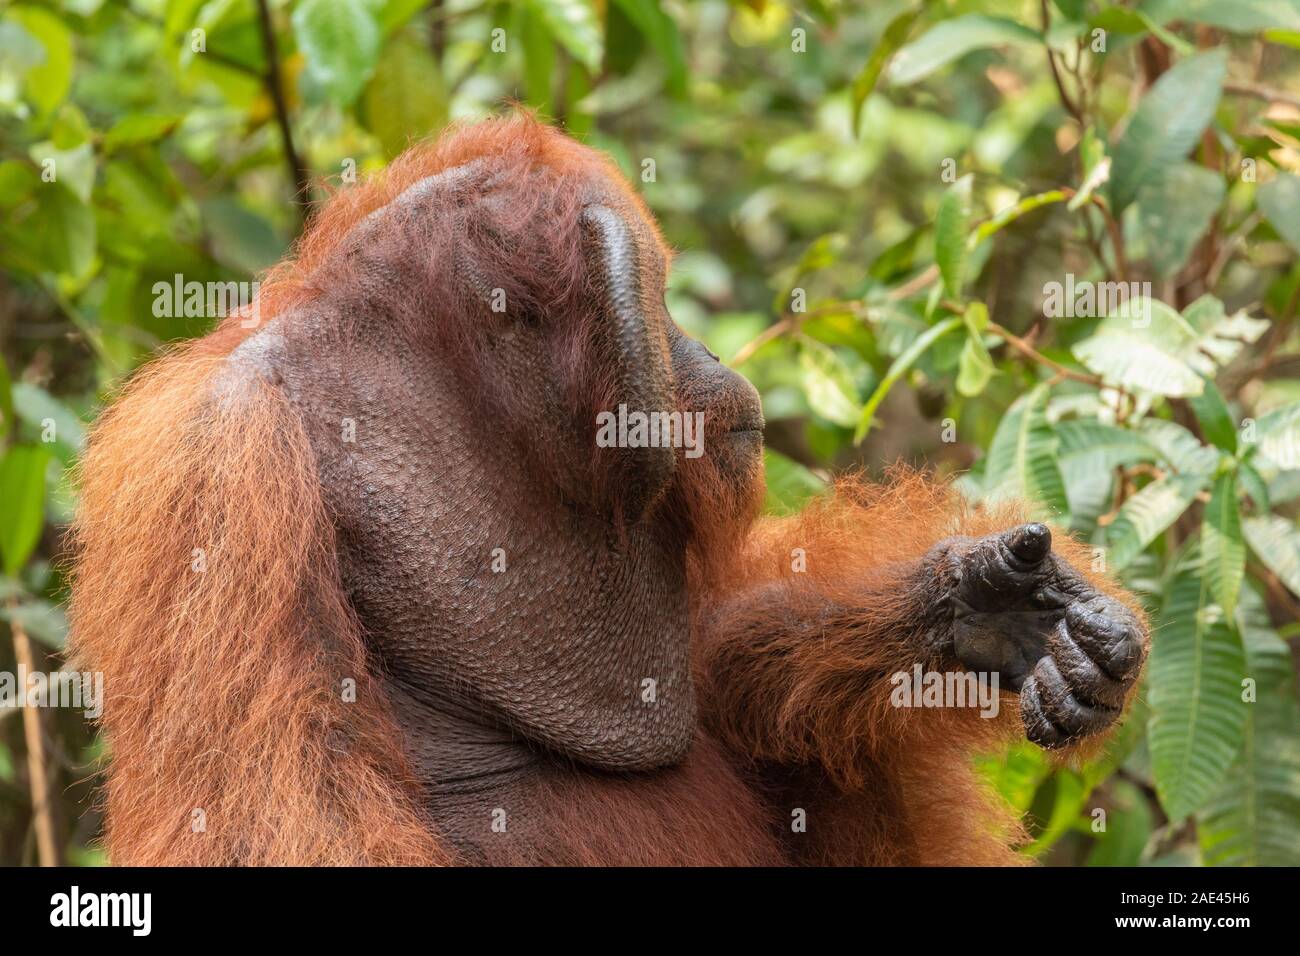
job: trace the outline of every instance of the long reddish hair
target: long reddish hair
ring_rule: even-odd
[[[105,843],[115,864],[338,863],[438,863],[451,858],[420,809],[398,731],[370,671],[358,624],[342,593],[332,528],[302,425],[273,390],[255,383],[223,401],[212,401],[211,385],[229,353],[255,329],[234,315],[209,336],[170,351],[137,374],[95,426],[80,471],[82,498],[75,524],[71,646],[81,666],[105,674],[104,731],[112,754],[107,786]],[[595,155],[525,115],[471,126],[409,150],[369,183],[340,191],[318,211],[292,256],[272,269],[260,290],[259,315],[263,323],[320,294],[314,273],[361,220],[419,180],[485,155],[589,175]]]

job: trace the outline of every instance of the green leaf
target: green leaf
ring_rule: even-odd
[[[41,446],[13,445],[0,461],[0,498],[5,504],[0,510],[0,555],[5,573],[12,577],[17,575],[27,561],[39,540],[44,518],[43,510],[46,466],[49,460],[49,451]]]
[[[1137,195],[1139,229],[1144,238],[1149,260],[1157,276],[1172,277],[1182,268],[1209,225],[1225,196],[1226,187],[1223,175],[1193,163],[1183,162],[1150,179],[1139,187]]]
[[[1105,529],[1109,567],[1119,571],[1126,566],[1174,522],[1178,519],[1208,482],[1205,475],[1170,475],[1152,482],[1124,502],[1115,520]]]
[[[1131,430],[1091,419],[1059,421],[1055,427],[1059,442],[1058,456],[1062,463],[1068,462],[1086,472],[1108,474],[1117,467],[1142,462],[1154,462],[1160,458],[1160,453],[1145,436]]]
[[[827,488],[827,483],[805,466],[772,449],[765,449],[766,509],[772,513],[787,514],[799,511],[809,499],[823,493]]]
[[[42,598],[26,597],[15,607],[0,604],[0,619],[8,621],[18,621],[30,636],[55,652],[64,650],[68,628],[68,623],[64,610]]]
[[[1197,816],[1197,833],[1204,861],[1211,866],[1300,866],[1300,738],[1295,733],[1300,724],[1290,649],[1273,630],[1266,607],[1252,588],[1244,589],[1236,621],[1245,647],[1247,676],[1255,681],[1255,701],[1243,704],[1246,713],[1241,754],[1216,793]]]
[[[402,152],[411,141],[438,131],[447,121],[449,103],[442,74],[427,47],[404,32],[394,38],[387,46],[363,95],[363,110],[366,127],[377,136],[390,159]]]
[[[604,36],[599,13],[591,0],[531,0],[554,37],[565,49],[593,75],[598,73],[604,56]]]
[[[1279,173],[1275,179],[1259,186],[1256,195],[1256,201],[1259,209],[1282,237],[1295,251],[1300,252],[1300,177],[1287,173]]]
[[[935,258],[941,274],[946,294],[954,298],[960,298],[963,281],[963,272],[967,247],[967,235],[969,224],[972,176],[968,174],[956,181],[943,195],[937,212],[935,224]]]
[[[1189,402],[1195,414],[1202,433],[1207,440],[1217,447],[1230,454],[1235,454],[1237,450],[1237,430],[1226,402],[1214,382],[1206,379],[1202,393],[1190,397]]]
[[[675,21],[660,5],[658,0],[614,0],[649,43],[667,72],[666,85],[669,92],[676,97],[684,95],[687,88],[687,65],[683,41]]]
[[[1068,512],[1068,501],[1063,480],[1056,459],[1059,441],[1045,417],[1049,386],[1041,384],[1015,401],[1002,418],[991,442],[985,468],[985,486],[994,500],[1006,498],[1024,499],[1044,507],[1054,516]]]
[[[1012,205],[1000,211],[978,226],[968,239],[968,251],[972,250],[981,242],[995,234],[1006,226],[1032,211],[1047,205],[1061,202],[1066,199],[1066,193],[1059,189],[1032,195],[1022,198]]]
[[[1208,295],[1196,300],[1182,315],[1163,302],[1144,295],[1128,297],[1122,283],[1099,282],[1082,288],[1083,295],[1095,294],[1096,307],[1105,317],[1092,334],[1074,346],[1072,352],[1084,365],[1113,385],[1170,397],[1186,397],[1201,394],[1205,378],[1213,377],[1218,367],[1232,360],[1248,342],[1254,342],[1268,326],[1267,321],[1252,319],[1242,311],[1231,316],[1225,315],[1221,302]]]
[[[1144,0],[1142,10],[1155,21],[1163,23],[1174,19],[1188,23],[1199,23],[1217,27],[1236,33],[1250,33],[1271,28],[1300,30],[1300,4],[1295,0]]]
[[[61,451],[60,457],[67,462],[83,449],[85,441],[85,427],[79,417],[46,390],[32,384],[20,382],[13,385],[12,391],[14,411],[18,418],[27,424],[32,442],[50,442]]]
[[[1144,439],[1159,452],[1162,460],[1177,472],[1212,477],[1218,466],[1220,455],[1215,448],[1202,444],[1189,430],[1174,422],[1151,418],[1147,418],[1140,422],[1137,429]]]
[[[996,371],[993,361],[983,340],[983,331],[989,324],[988,309],[983,303],[975,302],[969,305],[963,315],[968,334],[959,359],[959,371],[956,387],[960,394],[970,397],[981,393]]]
[[[1256,514],[1263,514],[1268,512],[1270,508],[1270,494],[1268,484],[1256,468],[1248,461],[1239,461],[1237,465],[1238,478],[1243,491],[1253,501]]]
[[[1300,531],[1293,522],[1279,515],[1268,515],[1248,518],[1244,521],[1244,534],[1252,552],[1293,593],[1300,597]]]
[[[894,85],[906,85],[917,82],[941,67],[976,49],[1012,44],[1022,46],[1038,46],[1043,41],[1039,33],[1012,20],[979,14],[968,14],[940,22],[912,43],[899,50],[892,60],[888,72],[888,80]]]
[[[1104,146],[1093,127],[1088,127],[1080,147],[1082,158],[1085,165],[1086,174],[1083,182],[1073,198],[1067,204],[1068,211],[1075,211],[1090,201],[1093,194],[1110,180],[1111,159],[1104,154]]]
[[[1144,850],[1153,832],[1153,816],[1146,795],[1137,787],[1123,778],[1109,781],[1108,787],[1111,797],[1106,829],[1099,834],[1086,862],[1087,867],[1133,867],[1139,865]]]
[[[1231,617],[1235,611],[1245,569],[1245,544],[1242,534],[1241,519],[1236,492],[1236,475],[1229,470],[1217,479],[1206,510],[1201,543],[1205,572],[1209,580],[1212,595],[1218,601],[1226,616]]]
[[[1224,47],[1183,59],[1159,78],[1139,104],[1114,151],[1110,190],[1111,200],[1117,214],[1136,199],[1140,186],[1163,174],[1186,157],[1212,120],[1221,94],[1226,72],[1228,52]]]
[[[1164,303],[1144,296],[1127,300],[1109,295],[1115,307],[1105,309],[1106,316],[1093,334],[1074,346],[1073,353],[1083,364],[1109,382],[1129,389],[1149,391],[1172,398],[1196,394],[1203,388],[1202,379],[1183,357],[1196,344],[1196,333],[1176,311]],[[1115,283],[1095,283],[1100,293],[1109,293],[1105,288]]]
[[[805,338],[800,340],[799,361],[803,388],[812,410],[828,420],[844,427],[853,427],[857,423],[862,404],[852,371],[834,349],[813,339]]]
[[[875,411],[893,386],[925,351],[937,340],[962,324],[961,317],[952,316],[931,327],[915,339],[909,347],[894,360],[885,376],[863,407],[855,432],[854,443],[859,444],[865,438],[873,424]]]
[[[183,115],[174,113],[154,114],[132,113],[120,119],[109,129],[104,138],[104,148],[108,153],[124,147],[155,142],[171,134],[183,119]]]
[[[381,33],[370,7],[364,0],[303,0],[294,10],[291,20],[298,46],[306,61],[306,72],[309,83],[338,105],[346,106],[354,101],[373,72],[380,49]]]
[[[30,6],[12,7],[8,15],[20,24],[30,35],[38,40],[44,49],[43,61],[26,72],[24,83],[25,95],[42,114],[49,114],[63,101],[71,88],[74,60],[73,35],[60,19],[46,10]]]
[[[886,27],[863,68],[852,85],[852,109],[854,136],[860,136],[862,107],[873,90],[886,63],[906,39],[920,11],[920,7],[899,13]]]
[[[1154,635],[1147,680],[1151,714],[1148,727],[1148,740],[1157,794],[1171,822],[1176,824],[1203,805],[1219,787],[1241,748],[1247,709],[1240,698],[1246,663],[1241,640],[1211,595],[1208,578],[1192,565],[1181,567],[1170,584]]]
[[[1260,452],[1279,467],[1286,470],[1300,469],[1300,401],[1277,408],[1261,417],[1256,424],[1256,437]]]

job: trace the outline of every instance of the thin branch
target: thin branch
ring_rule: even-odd
[[[263,79],[273,104],[280,133],[284,155],[290,169],[291,180],[294,184],[296,201],[299,205],[300,214],[305,218],[311,196],[310,173],[300,159],[294,143],[287,105],[281,82],[278,51],[267,0],[257,0],[260,30],[266,62],[266,72]]]
[[[1086,121],[1080,108],[1067,91],[1057,65],[1054,51],[1045,43],[1048,63],[1052,77],[1057,89],[1060,100],[1067,110],[1082,127],[1086,127]],[[1050,27],[1050,16],[1048,0],[1041,0],[1041,8],[1044,37],[1046,36]]]
[[[60,848],[57,841],[51,799],[53,791],[53,776],[46,753],[41,707],[24,706],[22,710],[34,828],[36,837],[39,863],[44,867],[61,866]],[[11,596],[8,601],[9,621],[17,664],[21,670],[30,674],[37,671],[32,643],[17,615],[18,606],[17,599]]]
[[[1025,340],[996,323],[990,322],[985,329],[1002,338],[1019,353],[1037,363],[1050,368],[1061,377],[1099,388],[1113,387],[1106,383],[1098,376],[1073,370],[1039,352]]]
[[[1300,108],[1300,95],[1294,94],[1248,81],[1226,80],[1222,86],[1226,92],[1258,99],[1271,103],[1281,103]]]

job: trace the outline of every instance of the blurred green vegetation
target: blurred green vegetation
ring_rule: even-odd
[[[953,475],[974,499],[1024,494],[1087,541],[1148,605],[1156,625],[1153,653],[1134,715],[1106,752],[1081,767],[1060,769],[1029,745],[987,759],[984,771],[1031,822],[1031,853],[1052,864],[1300,864],[1300,726],[1293,650],[1300,633],[1300,335],[1300,0],[884,0],[868,4],[637,0],[69,0],[0,4],[0,618],[0,671],[15,670],[15,650],[57,668],[65,634],[64,531],[77,499],[71,473],[87,427],[115,384],[167,342],[202,333],[212,319],[155,317],[154,282],[251,279],[285,253],[303,225],[303,199],[346,187],[450,120],[491,114],[519,101],[613,156],[640,188],[678,252],[668,302],[677,321],[750,376],[765,397],[770,509],[795,509],[843,467],[877,472],[899,457]],[[78,711],[0,709],[0,863],[100,862],[94,799],[104,749]],[[49,815],[32,813],[34,782],[47,775]]]

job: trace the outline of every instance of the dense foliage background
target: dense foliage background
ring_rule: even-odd
[[[212,318],[155,318],[155,281],[251,279],[288,250],[308,210],[297,200],[344,188],[451,120],[495,113],[516,99],[612,154],[642,190],[680,254],[670,285],[672,314],[760,386],[768,422],[769,507],[791,510],[845,466],[876,472],[898,457],[954,474],[974,498],[1024,494],[1087,540],[1147,603],[1158,629],[1136,713],[1106,752],[1084,767],[1058,768],[1030,745],[987,759],[987,773],[1032,822],[1031,854],[1057,864],[1199,863],[1221,865],[1300,863],[1300,727],[1293,648],[1300,633],[1300,342],[1300,0],[882,0],[873,3],[649,0],[69,0],[0,4],[0,615],[0,670],[57,667],[65,631],[62,533],[77,502],[71,472],[87,427],[114,385],[168,342],[202,333]],[[101,862],[93,797],[105,749],[78,711],[0,708],[0,862]],[[1071,293],[1092,283],[1141,282],[1123,308],[1106,285],[1092,305]]]

